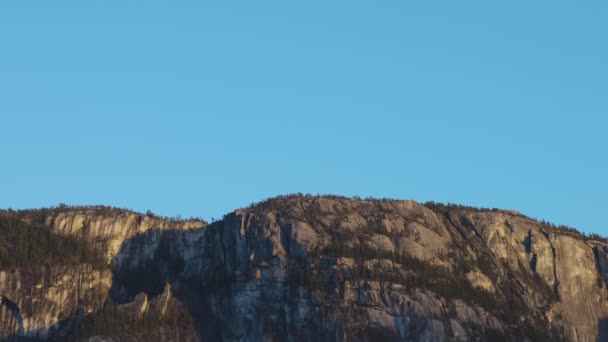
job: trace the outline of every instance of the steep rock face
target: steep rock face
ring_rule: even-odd
[[[36,220],[40,221],[54,232],[63,235],[82,236],[92,240],[102,240],[108,244],[106,248],[109,260],[115,256],[126,239],[149,231],[153,229],[177,229],[184,230],[204,227],[206,223],[199,220],[173,221],[128,211],[104,208],[100,209],[85,209],[70,210],[50,210],[35,216],[24,215],[24,220]]]
[[[477,232],[485,241],[493,253],[506,260],[513,269],[520,265],[533,274],[538,274],[549,286],[555,290],[560,300],[551,307],[547,319],[552,320],[558,316],[562,318],[566,335],[573,341],[594,341],[598,333],[599,322],[608,316],[608,292],[600,280],[605,275],[598,273],[598,263],[603,263],[606,255],[596,257],[594,249],[601,249],[602,244],[548,231],[542,224],[519,215],[507,215],[499,213],[468,213],[464,215],[473,223]]]
[[[598,264],[604,256],[595,257],[591,242],[559,233],[550,227],[513,212],[501,211],[488,212],[463,208],[425,207],[410,201],[372,202],[321,198],[300,200],[292,199],[269,203],[269,207],[238,211],[207,232],[212,242],[207,248],[206,264],[190,274],[198,275],[203,283],[213,274],[232,280],[229,299],[212,299],[228,307],[217,313],[221,322],[229,316],[221,311],[241,313],[221,333],[228,340],[241,336],[265,336],[272,333],[280,336],[351,340],[355,336],[375,335],[378,326],[391,338],[421,340],[476,339],[497,332],[516,338],[531,335],[561,337],[573,341],[593,341],[598,337],[599,324],[608,314],[606,283],[598,282]],[[467,304],[458,298],[450,299],[431,286],[407,286],[404,278],[393,274],[408,269],[389,256],[398,252],[445,267],[452,272],[462,272],[458,263],[467,262],[478,277],[466,277],[473,287],[491,288],[490,278],[504,287],[497,290],[495,304],[513,306],[489,313],[473,298],[466,298]],[[368,246],[374,253],[358,260],[330,257],[323,251],[336,244],[344,245],[337,255],[350,253],[360,245]],[[458,320],[456,300],[476,314],[466,321]],[[307,284],[293,283],[294,273],[301,272],[293,263],[304,266]],[[261,315],[269,318],[265,324],[254,319]],[[518,314],[517,320],[509,321],[508,312]],[[298,324],[306,324],[314,329],[298,328]],[[406,303],[415,308],[420,304],[420,310],[409,310]],[[412,314],[422,325],[413,324]],[[521,297],[522,303],[509,297]],[[310,331],[320,334],[312,337]],[[449,286],[462,286],[452,282]]]
[[[238,210],[203,230],[191,231],[153,232],[125,244],[118,255],[124,262],[115,265],[118,274],[133,274],[142,264],[140,254],[155,267],[145,266],[143,274],[155,274],[157,289],[164,280],[172,282],[179,296],[186,298],[203,340],[371,340],[375,339],[437,341],[487,339],[494,336],[509,336],[512,340],[549,338],[576,341],[594,341],[606,310],[606,286],[599,279],[596,262],[603,260],[599,249],[582,240],[559,234],[552,228],[513,212],[501,211],[492,212],[432,205],[428,207],[409,201],[358,201],[336,198],[287,198],[265,202],[251,209]],[[138,291],[138,287],[118,292],[127,300]],[[134,283],[123,277],[116,287],[125,289]],[[169,272],[171,264],[179,266],[179,272]]]
[[[24,216],[24,220],[41,220],[56,233],[109,240],[107,256],[112,262],[111,284],[91,291],[118,305],[119,310],[128,311],[130,316],[146,321],[146,312],[168,296],[166,284],[170,284],[178,309],[174,313],[193,317],[191,323],[170,324],[163,336],[180,336],[207,341],[291,341],[310,340],[333,341],[526,341],[560,340],[575,341],[595,341],[607,335],[608,297],[608,246],[605,242],[590,240],[579,234],[530,219],[516,212],[430,204],[422,205],[411,201],[359,200],[336,197],[292,196],[268,200],[252,207],[238,210],[209,225],[197,221],[176,223],[136,214],[75,210],[36,216]],[[26,327],[17,323],[11,304],[20,300],[12,300],[0,310],[0,326],[13,332]],[[46,329],[64,316],[56,315],[46,319],[40,312],[36,329]],[[87,313],[103,315],[108,309],[96,303]],[[119,336],[100,332],[93,339],[110,339]],[[25,298],[25,294],[12,294],[6,298]]]
[[[201,331],[209,332],[209,339],[238,340],[244,337],[253,340],[398,340],[443,341],[453,339],[483,339],[494,333],[508,333],[507,325],[483,308],[456,298],[442,298],[428,288],[422,288],[406,279],[411,276],[405,266],[390,258],[398,245],[401,252],[437,265],[450,265],[444,256],[449,250],[453,232],[443,225],[434,212],[413,202],[376,203],[315,199],[291,203],[280,203],[270,210],[255,209],[238,211],[206,229],[201,266],[188,268],[181,278],[190,284],[199,282],[195,292],[204,293],[199,305],[211,313],[201,320]],[[340,244],[336,249],[337,257],[327,256],[333,244]],[[356,255],[361,246],[370,251],[370,255]],[[352,220],[353,213],[359,216]]]
[[[104,301],[111,284],[112,276],[110,270],[99,270],[87,265],[64,267],[44,267],[28,270],[0,271],[0,293],[3,297],[3,303],[11,303],[3,306],[0,312],[0,335],[4,338],[15,336],[25,336],[45,338],[50,336],[63,325],[69,324],[73,314],[80,310],[82,314],[91,313],[98,309]]]
[[[98,265],[79,265],[49,264],[42,266],[3,268],[0,261],[0,293],[3,305],[0,305],[0,339],[15,336],[25,336],[47,338],[70,328],[80,316],[95,313],[109,299],[108,295],[113,281],[113,274],[109,266],[105,268]],[[20,217],[23,221],[33,224],[42,224],[53,233],[66,236],[73,236],[104,249],[108,264],[114,264],[113,260],[125,240],[152,230],[161,230],[176,229],[185,230],[195,227],[204,227],[205,223],[201,221],[170,221],[126,211],[101,207],[85,209],[58,209],[17,212],[7,213]]]

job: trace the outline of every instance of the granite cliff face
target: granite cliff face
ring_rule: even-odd
[[[0,335],[6,338],[24,336],[70,340],[141,340],[266,341],[543,341],[547,340],[588,341],[607,340],[608,296],[608,244],[566,229],[560,229],[510,211],[486,210],[429,203],[424,205],[409,201],[365,200],[336,197],[291,196],[272,199],[234,212],[209,225],[200,221],[171,221],[130,212],[97,208],[14,212],[4,212],[30,224],[38,224],[59,235],[75,236],[102,246],[108,267],[81,265],[47,265],[41,268],[4,270],[0,259]],[[107,324],[119,320],[122,324]]]
[[[3,301],[0,316],[1,331],[6,335],[26,335],[31,332],[35,332],[40,336],[48,336],[62,321],[70,319],[70,314],[80,310],[88,313],[98,309],[104,301],[111,282],[111,272],[97,270],[88,265],[60,267],[42,267],[38,269],[6,271],[0,271],[0,291]]]

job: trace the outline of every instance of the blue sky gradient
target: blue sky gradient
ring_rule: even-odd
[[[0,207],[23,208],[67,204],[104,204],[169,215],[218,217],[235,208],[279,194],[295,192],[387,197],[515,209],[531,216],[607,235],[608,148],[608,4],[604,1],[553,1],[418,1],[250,1],[246,2],[156,1],[1,1],[0,15]]]

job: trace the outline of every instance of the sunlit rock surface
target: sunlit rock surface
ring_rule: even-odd
[[[152,336],[184,340],[225,341],[542,341],[546,340],[595,341],[604,336],[608,311],[608,293],[606,286],[608,271],[608,245],[603,241],[591,240],[576,232],[538,222],[513,211],[489,210],[401,201],[348,199],[337,197],[288,196],[269,200],[228,214],[221,220],[208,225],[201,221],[171,221],[126,211],[64,208],[42,214],[21,213],[22,220],[42,222],[57,234],[82,236],[105,241],[108,269],[94,270],[84,265],[76,267],[49,266],[27,270],[0,270],[0,294],[4,300],[0,310],[0,332],[2,336],[76,337],[93,341],[109,341],[131,336],[141,338],[149,328]],[[82,324],[97,324],[95,318],[111,309],[136,326],[126,335],[114,336],[99,329],[94,335],[84,336]],[[160,328],[146,327],[153,318]]]

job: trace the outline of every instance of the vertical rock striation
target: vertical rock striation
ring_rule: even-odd
[[[26,222],[42,222],[55,233],[105,242],[110,269],[94,271],[85,265],[0,272],[0,292],[4,301],[0,311],[0,331],[6,336],[17,334],[52,336],[63,326],[69,337],[70,319],[82,338],[76,312],[99,331],[92,338],[124,337],[127,330],[104,334],[94,323],[94,315],[108,315],[109,305],[139,328],[130,330],[129,335],[221,341],[481,341],[541,341],[546,340],[595,341],[601,338],[608,313],[608,245],[603,241],[589,239],[579,233],[535,221],[516,212],[387,200],[364,200],[335,197],[290,196],[272,199],[226,215],[223,220],[207,225],[200,221],[172,222],[134,213],[92,209],[48,211],[44,215],[20,214]],[[161,312],[155,316],[162,328],[146,336],[137,321],[150,322],[149,312]],[[168,316],[187,317],[165,325]]]

